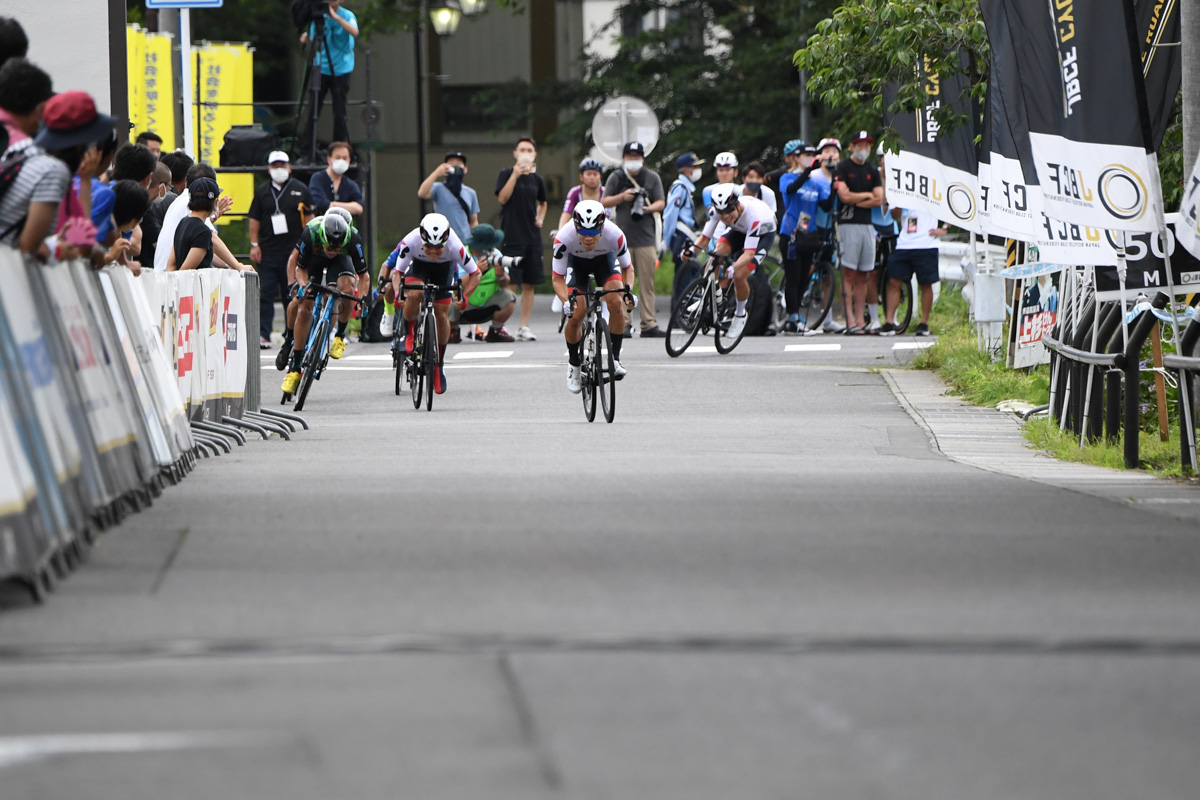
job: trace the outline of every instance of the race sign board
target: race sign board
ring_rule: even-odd
[[[1176,223],[1168,222],[1166,249],[1160,233],[1126,234],[1127,271],[1126,282],[1127,297],[1132,300],[1139,292],[1152,295],[1158,291],[1168,291],[1164,253],[1170,256],[1173,279],[1177,296],[1184,296],[1200,291],[1200,260],[1178,244],[1174,232]],[[1096,298],[1101,301],[1119,301],[1120,295],[1117,268],[1114,264],[1096,267]]]
[[[1013,293],[1012,322],[1010,327],[1007,366],[1011,368],[1025,368],[1049,361],[1049,352],[1041,343],[1042,337],[1051,332],[1057,318],[1062,271],[1050,274],[1044,273],[1019,279]]]

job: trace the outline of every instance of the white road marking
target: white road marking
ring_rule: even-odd
[[[469,352],[459,352],[454,355],[453,360],[499,359],[512,357],[514,351],[491,351]]]
[[[692,353],[713,354],[717,353],[716,347],[712,345],[691,345],[684,353]]]
[[[932,346],[937,343],[934,341],[918,342],[915,341],[911,342],[897,342],[893,344],[893,350],[911,350],[924,349]]]
[[[389,352],[381,354],[347,355],[338,361],[385,361],[390,362],[392,358]]]
[[[809,352],[832,351],[841,351],[842,344],[834,343],[832,344],[793,344],[784,346],[785,352]]]
[[[208,748],[232,748],[265,743],[268,737],[258,734],[216,731],[212,732],[164,732],[38,735],[0,737],[0,769],[68,754],[101,754],[155,752]]]

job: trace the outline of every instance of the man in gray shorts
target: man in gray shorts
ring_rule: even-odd
[[[843,270],[844,291],[846,296],[847,335],[865,335],[867,331],[864,314],[870,276],[875,267],[876,232],[872,220],[871,209],[883,205],[883,187],[878,168],[869,162],[874,140],[863,130],[851,143],[851,157],[842,161],[835,171],[834,184],[839,200],[838,221],[839,263]]]

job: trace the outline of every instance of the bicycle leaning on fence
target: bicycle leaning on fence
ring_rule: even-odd
[[[411,393],[414,408],[419,410],[423,400],[427,411],[431,411],[435,392],[435,375],[441,367],[441,360],[434,309],[435,299],[439,292],[444,292],[446,287],[428,283],[408,283],[401,286],[401,294],[411,291],[422,291],[423,297],[415,328],[415,339],[410,353],[406,345],[402,348],[400,342],[407,325],[397,324],[393,335],[392,354],[395,373],[395,394],[400,396],[403,383],[407,383]],[[461,283],[456,282],[450,288],[456,299],[461,299]]]
[[[315,282],[310,282],[302,291],[317,294],[314,301],[313,320],[301,366],[301,377],[295,396],[296,402],[295,411],[302,410],[313,382],[320,379],[328,363],[330,350],[330,340],[333,329],[332,318],[339,300],[356,304],[359,299],[352,295],[346,294]],[[280,404],[286,404],[293,396],[285,391]]]
[[[680,296],[680,300],[671,317],[665,341],[667,353],[673,358],[683,354],[699,333],[713,334],[717,351],[722,354],[730,353],[738,345],[745,334],[745,326],[736,337],[730,338],[727,333],[736,308],[736,299],[732,279],[725,274],[732,257],[715,255],[708,258],[701,276],[690,283]],[[751,282],[746,308],[754,307],[755,285]],[[695,257],[703,257],[698,252]]]

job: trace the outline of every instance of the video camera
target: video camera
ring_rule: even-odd
[[[328,14],[329,8],[329,0],[292,0],[291,11],[294,23],[299,31],[306,30],[311,23],[322,24]]]

